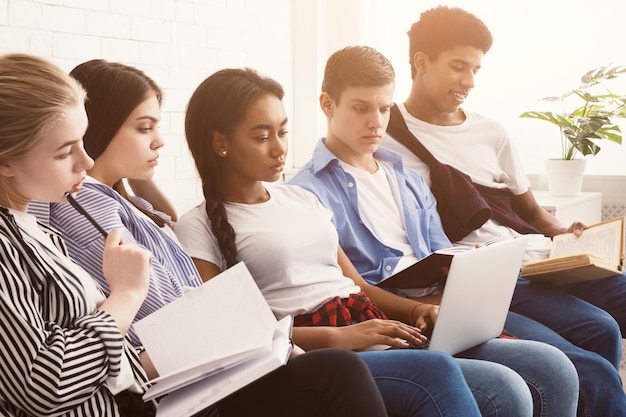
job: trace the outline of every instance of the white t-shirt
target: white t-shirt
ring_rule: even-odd
[[[397,183],[393,174],[387,174],[391,168],[385,162],[377,161],[379,169],[373,173],[354,167],[344,162],[340,162],[344,170],[352,175],[357,183],[358,203],[359,212],[363,221],[378,239],[386,245],[401,251],[404,255],[393,271],[396,273],[412,265],[418,261],[409,242],[402,212],[403,211]],[[389,178],[394,178],[390,182]]]
[[[278,320],[286,315],[299,315],[313,312],[335,296],[344,298],[361,290],[351,279],[344,277],[337,262],[338,240],[337,232],[331,221],[331,212],[323,207],[313,194],[296,186],[275,184],[266,186],[271,198],[265,203],[253,204],[226,203],[225,207],[229,221],[236,235],[237,258],[245,263]],[[183,247],[191,257],[212,263],[224,270],[226,265],[218,245],[209,225],[204,202],[183,215],[177,223],[175,231]]]
[[[441,126],[427,123],[410,115],[403,104],[399,102],[398,106],[406,122],[409,129],[440,162],[450,165],[470,176],[473,182],[489,187],[502,189],[507,188],[516,196],[528,192],[530,184],[516,150],[503,126],[495,121],[476,113],[466,112],[466,120],[459,125],[451,126]],[[484,225],[454,245],[469,246],[495,239],[511,238],[519,235],[519,233],[490,219]],[[399,152],[403,157],[405,164],[421,173],[429,185],[431,184],[430,171],[427,165],[401,144],[386,134],[381,145]],[[529,235],[529,241],[524,261],[548,257],[552,240],[542,235]]]

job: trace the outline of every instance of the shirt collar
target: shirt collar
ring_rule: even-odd
[[[312,158],[312,165],[314,174],[315,174],[324,169],[334,161],[339,166],[339,159],[326,147],[325,142],[326,138],[321,138],[316,145]],[[401,163],[402,159],[401,155],[394,151],[380,146],[374,154],[374,159],[384,162],[388,162],[392,164]]]

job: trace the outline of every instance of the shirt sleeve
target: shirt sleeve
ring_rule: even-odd
[[[181,216],[174,230],[183,248],[191,257],[217,265],[222,270],[226,270],[226,263],[219,247],[219,245],[210,227],[208,218],[204,211],[204,203]]]
[[[124,350],[124,339],[120,333],[114,320],[107,312],[99,311],[71,320],[72,315],[77,313],[80,290],[61,282],[54,285],[41,284],[35,274],[10,243],[3,239],[1,243],[2,253],[0,265],[0,312],[1,316],[0,349],[1,389],[3,400],[20,408],[30,415],[51,415],[66,412],[88,400],[104,383],[109,376],[117,376],[120,372]],[[57,321],[49,318],[55,315],[59,316]],[[65,277],[53,277],[61,280]],[[76,300],[76,305],[70,302]]]
[[[498,163],[505,174],[506,178],[503,179],[503,181],[514,195],[519,195],[528,191],[530,187],[530,182],[524,170],[522,162],[516,149],[513,143],[507,134],[500,148],[497,153],[498,159]]]
[[[150,271],[150,285],[147,296],[136,315],[136,320],[143,318],[181,296],[184,292],[185,286],[191,286],[194,279],[200,279],[196,276],[180,276],[168,267],[161,257],[169,255],[157,252],[168,250],[162,247],[158,249],[148,248],[137,240],[133,232],[122,218],[124,210],[123,203],[95,190],[86,187],[77,195],[77,199],[86,211],[107,231],[118,229],[122,231],[122,238],[125,243],[132,244],[151,250],[153,254]],[[110,290],[102,269],[105,240],[89,221],[68,204],[53,204],[51,212],[51,224],[60,231],[67,244],[70,257],[89,273],[100,285],[108,297]],[[134,346],[140,346],[141,342],[132,327],[129,332],[129,336]],[[134,233],[143,233],[141,229]]]

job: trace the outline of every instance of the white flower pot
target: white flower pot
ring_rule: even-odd
[[[554,196],[576,196],[581,192],[584,173],[586,165],[586,159],[580,159],[567,160],[557,159],[546,159],[545,166],[549,193]]]

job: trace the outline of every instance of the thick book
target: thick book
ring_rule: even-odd
[[[469,248],[460,246],[441,249],[433,252],[412,265],[390,276],[376,285],[383,288],[398,289],[426,288],[442,281],[447,275],[447,270],[454,255],[461,252],[467,251]]]
[[[244,263],[240,262],[202,285],[187,292],[180,298],[135,323],[134,327],[147,353],[160,376],[152,380],[143,397],[145,401],[160,397],[157,413],[158,417],[172,416],[184,417],[193,415],[286,363],[292,349],[291,338],[292,318],[288,316],[279,321],[275,317],[249,272]]]
[[[554,237],[549,258],[541,260],[527,262],[522,265],[521,276],[526,279],[543,283],[552,283],[557,284],[578,282],[614,276],[622,273],[624,260],[624,215],[586,227],[579,238],[572,233],[561,234]]]

